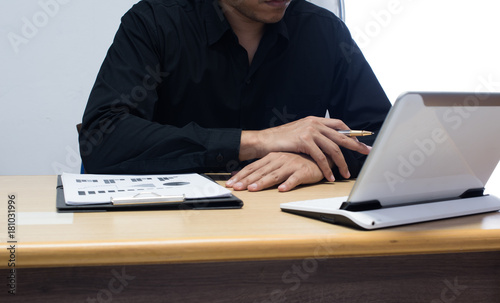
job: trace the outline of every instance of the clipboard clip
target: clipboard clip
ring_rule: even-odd
[[[115,198],[111,197],[111,203],[114,205],[131,205],[152,204],[163,204],[185,202],[185,195],[180,195],[164,196],[157,194],[153,192],[143,192],[137,194],[132,197],[123,197]]]

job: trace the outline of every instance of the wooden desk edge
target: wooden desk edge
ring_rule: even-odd
[[[16,248],[17,259],[16,267],[21,268],[85,266],[166,264],[173,263],[200,263],[238,261],[254,261],[317,258],[315,259],[380,256],[409,255],[500,251],[500,232],[496,230],[481,231],[481,239],[473,232],[431,231],[407,233],[386,233],[378,235],[368,232],[357,235],[336,235],[319,237],[294,237],[288,236],[278,237],[256,238],[224,239],[218,238],[166,240],[157,239],[133,241],[54,243],[19,243]],[[0,256],[4,260],[8,260],[8,251],[3,243]],[[0,268],[6,268],[7,263],[0,265]]]

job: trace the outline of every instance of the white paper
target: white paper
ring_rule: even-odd
[[[147,197],[148,195],[152,197],[161,196],[180,196],[184,195],[186,199],[207,198],[230,196],[231,192],[227,189],[208,179],[198,174],[185,174],[145,175],[104,175],[82,174],[73,174],[63,173],[62,180],[66,204],[71,205],[97,204],[110,203],[112,198],[120,198]]]

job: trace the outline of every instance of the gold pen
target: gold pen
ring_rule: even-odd
[[[350,137],[365,136],[373,135],[374,133],[374,132],[363,130],[339,130],[338,132],[341,134],[343,134]]]

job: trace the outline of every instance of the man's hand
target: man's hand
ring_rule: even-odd
[[[316,163],[325,178],[330,181],[335,181],[331,168],[328,162],[329,158],[337,166],[341,175],[346,178],[350,177],[349,170],[339,146],[364,154],[369,154],[369,147],[357,140],[338,133],[337,130],[348,130],[349,128],[341,120],[315,117],[309,117],[280,126],[259,131],[243,131],[241,139],[240,156],[241,161],[263,157],[272,152],[288,152],[309,155]]]
[[[293,153],[279,152],[275,153],[273,152],[251,164],[245,167],[233,177],[227,181],[226,186],[231,187],[235,190],[242,190],[257,191],[279,184],[278,190],[283,192],[288,191],[301,184],[309,184],[318,182],[323,179],[323,174],[316,163],[308,156]]]

